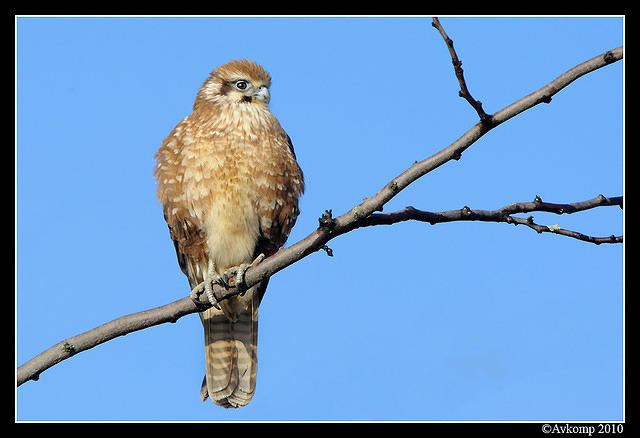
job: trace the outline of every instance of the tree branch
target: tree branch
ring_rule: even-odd
[[[588,236],[578,232],[563,229],[556,225],[547,226],[535,224],[531,215],[527,218],[514,217],[513,214],[537,211],[555,213],[559,215],[572,213],[602,206],[618,206],[623,209],[623,197],[606,198],[602,194],[590,200],[568,204],[555,204],[543,202],[537,195],[533,202],[513,203],[494,211],[482,210],[473,210],[466,206],[461,209],[435,213],[419,210],[409,206],[400,211],[385,214],[377,213],[372,214],[363,222],[363,226],[389,225],[405,221],[412,220],[430,223],[432,225],[445,222],[462,221],[503,222],[516,225],[525,225],[539,233],[548,232],[565,236],[596,244],[607,243],[623,243],[623,236],[596,237]]]
[[[453,46],[453,41],[448,36],[441,25],[437,17],[433,17],[432,26],[437,29],[445,41],[450,53],[456,76],[460,86],[459,96],[465,98],[476,111],[481,120],[486,123],[490,123],[492,117],[485,113],[481,102],[474,99],[471,95],[467,87],[463,72],[462,65]]]
[[[83,333],[69,338],[51,347],[18,368],[17,373],[17,385],[19,386],[27,380],[38,380],[40,373],[60,362],[73,356],[78,353],[92,348],[98,345],[120,336],[167,322],[176,322],[180,317],[199,311],[196,305],[188,296],[167,305],[121,317]]]
[[[583,75],[622,59],[624,50],[620,47],[595,57],[569,70],[545,86],[490,116],[490,124],[483,118],[458,139],[434,155],[412,165],[405,171],[386,184],[374,195],[337,218],[333,218],[329,210],[321,219],[320,226],[305,238],[287,248],[283,248],[256,266],[248,269],[245,275],[246,286],[250,287],[318,250],[327,250],[326,243],[336,237],[363,226],[370,226],[372,213],[380,211],[386,203],[414,181],[451,160],[459,160],[463,152],[491,129],[541,102],[549,103],[552,96]],[[19,367],[17,371],[17,386],[28,380],[36,380],[44,370],[80,352],[122,335],[166,322],[174,322],[181,317],[212,306],[202,294],[196,304],[188,296],[167,305],[119,318],[94,329],[60,342]],[[241,293],[235,288],[225,289],[218,285],[213,286],[215,297],[221,300]]]

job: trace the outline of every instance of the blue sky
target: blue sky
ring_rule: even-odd
[[[338,216],[374,193],[409,166],[447,146],[477,122],[474,110],[460,97],[448,50],[427,17],[122,17],[18,17],[17,22],[16,143],[16,361],[18,366],[59,341],[121,316],[166,304],[188,295],[188,283],[179,268],[155,192],[152,157],[167,133],[190,112],[197,90],[213,68],[234,58],[256,60],[272,74],[271,108],[291,137],[308,187],[288,245],[312,233],[326,208]],[[406,223],[357,230],[329,242],[335,257],[316,252],[273,277],[260,309],[258,382],[254,400],[245,408],[229,411],[198,399],[204,367],[202,327],[197,315],[118,338],[56,365],[16,390],[17,420],[619,420],[623,418],[623,245],[596,245],[506,224],[456,222],[445,224]],[[553,98],[491,131],[464,153],[461,160],[444,164],[397,195],[384,209],[392,212],[409,205],[432,212],[468,207],[490,210],[539,196],[545,201],[562,203],[623,194],[623,60],[581,78]],[[469,89],[490,114],[535,90],[577,64],[623,44],[623,19],[619,17],[440,17],[462,60]],[[569,215],[534,213],[535,221],[598,236],[623,235],[623,212],[615,206]]]

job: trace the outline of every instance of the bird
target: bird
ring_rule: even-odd
[[[269,108],[271,76],[260,64],[244,59],[236,59],[219,66],[210,73],[196,94],[192,112],[176,125],[162,143],[154,156],[157,193],[182,272],[186,275],[193,293],[200,283],[205,282],[205,290],[212,306],[199,313],[204,329],[205,351],[205,375],[199,392],[203,402],[209,397],[217,405],[229,408],[246,407],[255,393],[257,369],[258,308],[266,290],[269,279],[263,280],[242,293],[217,302],[211,292],[213,284],[242,286],[244,270],[278,251],[285,243],[300,212],[298,202],[304,191],[304,177],[296,157],[291,139]]]

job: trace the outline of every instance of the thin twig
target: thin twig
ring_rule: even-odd
[[[460,86],[459,96],[464,98],[476,111],[482,122],[490,124],[492,117],[485,112],[480,101],[474,99],[469,91],[465,80],[461,62],[458,57],[453,45],[453,41],[449,38],[437,17],[433,17],[432,26],[436,28],[444,39],[450,53],[456,76]]]

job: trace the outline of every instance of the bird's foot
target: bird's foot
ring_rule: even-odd
[[[203,292],[205,293],[212,306],[219,310],[221,309],[213,292],[213,284],[218,284],[226,288],[230,287],[226,279],[217,274],[214,262],[209,259],[207,273],[204,282],[204,289],[199,285],[194,288],[190,293],[190,297],[196,301],[198,300],[198,296]]]
[[[254,267],[264,260],[265,255],[261,253],[261,254],[254,259],[250,264],[244,263],[238,266],[233,267],[224,272],[222,280],[229,285],[229,278],[234,277],[233,286],[237,287],[241,291],[240,294],[243,295],[245,294],[247,289],[244,277],[245,273],[249,268]]]

